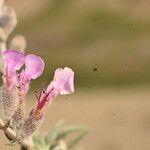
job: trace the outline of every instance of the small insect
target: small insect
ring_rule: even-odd
[[[97,71],[99,69],[97,68],[93,68],[93,71]]]

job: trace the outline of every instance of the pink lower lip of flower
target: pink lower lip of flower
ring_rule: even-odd
[[[30,82],[32,79],[36,79],[37,78],[43,73],[44,69],[44,62],[41,58],[41,57],[31,54],[30,54],[26,56],[25,59],[25,69],[21,71],[23,72],[20,73],[20,77],[19,84],[20,88],[24,96],[25,95],[26,95],[27,92],[29,88]]]
[[[54,76],[54,82],[53,80],[54,84],[54,87],[58,89],[59,90],[59,94],[61,95],[70,94],[74,92],[74,73],[71,68],[65,67],[64,69],[60,68],[56,69]]]
[[[42,72],[43,74],[44,66],[45,66],[44,62],[41,58],[41,57],[31,54],[30,54],[26,56],[25,59],[25,68],[24,72],[25,76],[29,79],[35,79],[40,76],[41,76]]]

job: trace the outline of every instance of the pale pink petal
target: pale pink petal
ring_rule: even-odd
[[[56,89],[58,89],[60,94],[62,95],[66,94],[70,94],[74,92],[74,72],[72,71],[73,70],[67,67],[63,68],[65,69],[59,68],[55,71],[54,80],[54,85]]]
[[[40,76],[43,72],[44,68],[44,62],[41,58],[41,57],[31,54],[30,54],[26,56],[25,59],[25,70],[24,72],[26,77],[30,79],[35,79]]]
[[[49,101],[53,100],[58,94],[59,96],[59,92],[60,94],[58,87],[57,89],[57,85],[56,82],[52,81],[48,86],[46,92],[50,94],[49,95],[48,97]]]
[[[18,51],[14,50],[7,50],[2,53],[3,60],[7,68],[8,72],[13,71],[19,70],[22,66],[24,63],[24,58],[25,58],[24,54]]]
[[[47,88],[47,92],[50,92],[54,87],[54,83],[55,85],[54,81],[51,81]]]

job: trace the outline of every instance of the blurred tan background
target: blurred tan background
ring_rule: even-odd
[[[44,79],[47,83],[52,79],[54,70],[58,67],[62,67],[67,66],[72,67],[75,72],[75,81],[76,91],[74,95],[59,97],[49,110],[40,131],[46,132],[51,129],[55,122],[63,118],[67,124],[86,124],[91,128],[91,132],[81,143],[85,150],[150,150],[150,59],[150,1],[148,0],[76,0],[7,0],[7,3],[15,8],[18,16],[18,25],[15,31],[11,36],[19,33],[25,35],[28,43],[27,52],[40,55],[46,62],[45,74],[37,80],[32,83],[31,90],[38,90]],[[33,107],[33,99],[34,93],[29,94],[28,103],[31,108]],[[2,149],[18,149],[18,146],[10,148],[6,146]],[[0,143],[4,144],[4,140]]]

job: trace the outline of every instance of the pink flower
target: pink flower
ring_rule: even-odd
[[[60,68],[55,71],[54,78],[52,82],[49,85],[46,90],[42,89],[40,95],[37,97],[38,101],[38,102],[35,108],[30,112],[29,116],[25,121],[23,127],[23,134],[20,136],[23,138],[28,136],[32,134],[40,125],[42,121],[44,115],[43,115],[45,111],[48,106],[48,104],[52,102],[56,96],[60,94],[62,95],[66,94],[70,94],[74,92],[74,72],[69,68],[65,67],[64,69]]]
[[[41,115],[42,115],[44,108],[50,103],[54,100],[54,98],[60,94],[61,95],[70,94],[74,92],[74,73],[71,68],[65,67],[64,69],[60,68],[56,69],[54,76],[54,78],[52,82],[51,82],[47,88],[47,90],[42,89],[42,90],[38,98],[38,103],[36,107],[33,111],[34,113],[38,112],[38,114],[41,110]]]
[[[31,54],[25,56],[24,54],[18,51],[14,50],[5,50],[2,55],[4,62],[5,66],[4,75],[3,79],[4,81],[8,87],[13,85],[19,87],[21,95],[25,95],[28,90],[30,82],[32,79],[36,79],[38,77],[43,73],[44,67],[44,62],[41,58],[41,57]],[[25,63],[25,69],[22,69],[22,71],[18,72],[16,71],[20,70],[21,68]]]
[[[35,79],[40,76],[41,76],[42,72],[43,74],[44,66],[44,62],[41,58],[41,57],[31,54],[30,54],[26,56],[25,59],[25,72],[24,70],[25,76],[29,79]]]

